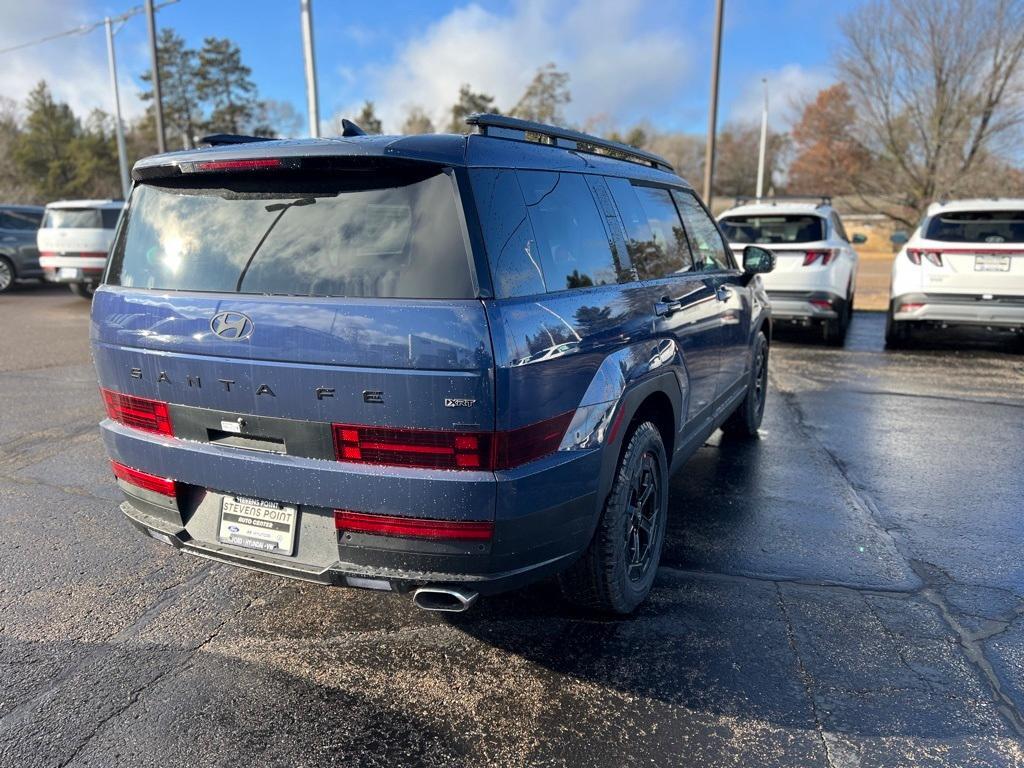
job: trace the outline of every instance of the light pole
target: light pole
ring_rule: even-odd
[[[706,204],[711,206],[711,194],[714,169],[716,136],[719,78],[721,50],[722,27],[724,8],[724,0],[717,0],[714,37],[709,117],[708,122],[708,134],[706,143],[703,194]]]
[[[158,57],[155,16],[153,0],[145,0],[145,7],[147,18],[152,67],[152,76],[157,147],[159,153],[164,153],[166,149],[166,141],[163,118],[160,77],[158,65]]]
[[[768,123],[768,98],[767,79],[762,77],[763,91],[763,105],[760,138],[758,170],[756,192],[756,198],[760,201],[763,196],[763,190],[765,170],[767,133]]]
[[[110,17],[106,17],[104,21],[106,33],[108,60],[112,91],[115,122],[115,130],[122,190],[124,199],[127,200],[130,192],[130,185],[123,126],[120,104],[112,23]]]
[[[316,138],[320,136],[317,86],[312,25],[312,19],[311,0],[300,0],[300,7],[307,91],[307,104],[309,123],[309,133],[311,137]]]

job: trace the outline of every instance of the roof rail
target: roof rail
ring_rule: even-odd
[[[271,137],[266,137],[221,133],[206,136],[201,139],[199,143],[214,146],[234,145],[248,143],[275,140]]]
[[[466,117],[466,123],[477,127],[479,133],[493,137],[526,141],[599,155],[641,164],[660,170],[674,172],[674,168],[663,158],[655,154],[624,144],[576,131],[527,120],[489,113],[476,113]]]
[[[779,202],[816,202],[816,207],[831,206],[832,200],[830,195],[773,195],[768,197],[744,196],[736,196],[734,205],[738,206],[750,203],[761,203],[774,205]]]

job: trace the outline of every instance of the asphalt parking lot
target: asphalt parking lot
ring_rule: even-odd
[[[95,428],[102,411],[87,349],[88,305],[63,289],[23,288],[0,302],[0,766],[410,765],[990,766],[1024,765],[1024,474],[1024,356],[1015,348],[968,339],[897,354],[882,350],[882,314],[857,313],[845,349],[831,349],[800,335],[779,336],[772,351],[770,400],[760,441],[731,445],[713,437],[673,480],[669,535],[658,580],[647,604],[630,620],[604,620],[571,611],[548,583],[488,601],[452,621],[419,611],[404,599],[295,583],[190,558],[136,534],[116,509],[119,496]]]

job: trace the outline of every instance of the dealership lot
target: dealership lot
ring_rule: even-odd
[[[719,452],[717,434],[673,480],[668,541],[652,597],[631,620],[599,620],[565,607],[550,584],[487,601],[453,620],[417,611],[408,600],[299,584],[193,559],[139,536],[115,509],[119,497],[95,427],[102,413],[87,346],[88,305],[62,289],[26,287],[0,299],[0,505],[4,556],[0,561],[0,766],[195,765],[886,765],[1024,765],[1024,476],[1024,359],[1014,347],[966,338],[909,352],[882,351],[882,313],[857,313],[844,350],[788,333],[773,348],[771,393],[761,441]]]

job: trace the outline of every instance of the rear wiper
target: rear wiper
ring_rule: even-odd
[[[286,211],[293,207],[298,207],[316,204],[316,198],[306,197],[287,203],[276,203],[265,206],[265,210],[269,212],[279,212],[270,224],[248,258],[237,280],[235,291],[240,294],[242,285],[249,269],[256,255],[274,228]]]

